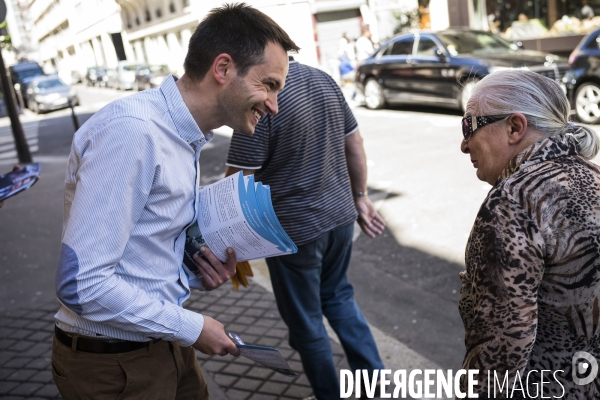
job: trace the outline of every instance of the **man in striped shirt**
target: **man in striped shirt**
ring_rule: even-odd
[[[353,289],[346,276],[351,254],[354,222],[358,218],[359,225],[368,236],[373,237],[382,233],[385,225],[367,195],[366,179],[367,175],[366,158],[357,123],[340,90],[332,78],[320,70],[291,61],[284,91],[279,96],[280,112],[276,115],[266,115],[261,118],[252,136],[236,131],[233,135],[227,160],[227,175],[243,170],[247,173],[256,172],[257,181],[270,185],[273,205],[279,220],[286,232],[299,248],[297,254],[268,258],[267,262],[279,311],[289,329],[290,345],[300,353],[303,366],[317,399],[322,400],[339,399],[339,385],[329,340],[321,318],[325,315],[338,336],[345,350],[351,369],[365,369],[371,371],[383,368],[373,336],[354,298]]]
[[[228,259],[224,265],[207,249],[202,249],[206,261],[197,255],[193,258],[202,274],[200,280],[182,265],[186,231],[196,220],[199,210],[198,195],[200,149],[213,137],[211,130],[226,124],[251,135],[260,116],[268,113],[277,114],[277,94],[283,87],[288,69],[287,52],[299,50],[285,32],[267,16],[243,3],[215,9],[201,22],[191,39],[181,80],[169,75],[159,89],[145,91],[111,103],[88,120],[74,136],[65,179],[65,210],[61,251],[56,274],[56,286],[60,307],[55,317],[56,327],[52,353],[53,376],[63,399],[208,399],[207,387],[196,359],[194,349],[207,354],[238,355],[239,351],[226,335],[222,324],[206,315],[197,314],[182,307],[192,288],[212,291],[234,275],[236,259],[232,249],[228,249]]]

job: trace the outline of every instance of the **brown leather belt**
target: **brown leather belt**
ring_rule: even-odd
[[[75,350],[84,352],[102,354],[110,354],[123,353],[146,348],[152,343],[156,343],[162,339],[156,339],[146,342],[141,342],[118,340],[117,339],[107,340],[97,339],[78,336]],[[56,326],[55,327],[55,335],[58,341],[68,347],[72,347],[73,337]]]

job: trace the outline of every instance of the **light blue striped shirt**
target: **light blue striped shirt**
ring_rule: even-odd
[[[184,103],[173,77],[168,77],[159,89],[145,91],[116,101],[101,109],[78,130],[74,137],[65,178],[65,203],[62,245],[56,276],[56,290],[61,306],[55,317],[57,325],[63,330],[89,336],[100,336],[137,341],[146,341],[150,338],[160,338],[188,346],[197,341],[203,326],[203,316],[183,308],[182,303],[190,296],[190,286],[201,288],[200,282],[190,280],[182,264],[186,228],[197,218],[198,162],[202,146],[212,138],[212,132],[203,135]]]

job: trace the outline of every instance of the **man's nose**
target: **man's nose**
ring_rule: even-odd
[[[265,104],[268,109],[269,113],[273,115],[277,114],[278,112],[277,94],[275,93],[273,94],[269,94],[269,95]]]

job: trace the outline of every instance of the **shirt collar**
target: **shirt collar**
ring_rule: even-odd
[[[177,78],[170,74],[163,82],[160,87],[161,92],[165,98],[167,105],[175,126],[180,137],[188,143],[198,143],[203,144],[212,139],[214,135],[212,131],[205,133],[202,132],[193,118],[189,110],[184,102],[180,92],[176,85]]]
[[[527,147],[514,157],[504,169],[499,177],[499,181],[504,180],[519,170],[537,163],[560,157],[578,155],[575,136],[568,134],[562,134],[541,140]]]

